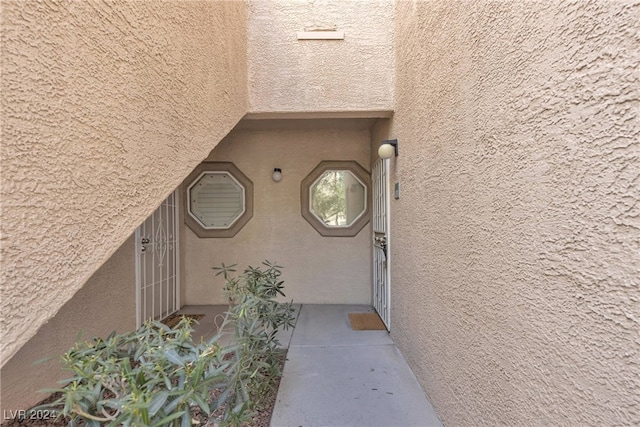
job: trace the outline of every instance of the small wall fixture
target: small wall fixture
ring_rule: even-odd
[[[398,142],[397,138],[392,140],[383,140],[378,150],[378,154],[380,158],[384,159],[388,159],[395,155],[396,158],[398,155]]]
[[[300,40],[344,40],[344,31],[340,31],[333,29],[315,29],[311,31],[305,31],[297,32],[297,39]]]
[[[272,173],[272,178],[274,182],[280,182],[282,179],[282,170],[279,168],[274,168],[273,175]]]

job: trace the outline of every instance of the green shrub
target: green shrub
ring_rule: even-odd
[[[277,329],[292,327],[294,321],[292,303],[280,304],[273,299],[278,295],[284,296],[279,266],[265,262],[266,270],[250,267],[237,277],[231,277],[232,268],[223,265],[220,269],[226,281],[225,289],[230,300],[230,306],[222,326],[222,330],[232,328],[235,339],[234,345],[224,347],[220,345],[221,332],[207,342],[193,343],[190,319],[185,318],[173,329],[159,322],[149,321],[134,332],[117,335],[113,333],[105,339],[96,339],[91,342],[79,342],[62,357],[64,368],[73,372],[73,377],[65,381],[62,388],[47,391],[61,394],[57,400],[35,409],[56,409],[61,416],[69,417],[71,427],[81,421],[87,426],[191,426],[195,416],[208,418],[212,413],[222,425],[241,425],[251,420],[252,412],[274,385],[274,379],[280,376],[280,361],[283,354],[278,350]]]
[[[240,275],[233,275],[235,265],[229,266],[214,267],[225,280],[225,292],[229,299],[228,321],[233,325],[234,338],[237,348],[233,358],[238,367],[230,378],[231,398],[233,406],[242,408],[250,411],[266,397],[274,386],[272,379],[280,376],[280,359],[282,354],[277,337],[278,330],[293,327],[295,319],[292,302],[280,303],[274,299],[279,295],[284,297],[283,282],[280,278],[282,267],[265,260],[262,267],[255,268],[250,266]]]
[[[79,342],[62,357],[65,368],[75,373],[63,388],[49,391],[60,392],[62,397],[46,406],[57,408],[61,415],[70,417],[72,427],[81,419],[86,426],[108,425],[113,426],[191,426],[192,410],[196,407],[207,414],[226,402],[209,402],[211,389],[227,387],[227,376],[238,368],[234,361],[224,356],[232,350],[219,347],[216,338],[207,343],[193,344],[191,337],[192,330],[188,319],[183,318],[174,330],[161,323],[148,321],[135,332],[117,335],[113,333],[106,339],[97,339],[92,342]]]

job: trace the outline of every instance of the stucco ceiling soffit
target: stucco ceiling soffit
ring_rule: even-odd
[[[258,117],[251,115],[247,115],[239,122],[235,128],[237,130],[303,130],[326,129],[365,130],[371,128],[377,120],[385,120],[389,117],[331,117],[327,116],[323,117],[306,117],[290,114],[292,115],[262,115]]]
[[[280,112],[250,112],[244,115],[243,120],[261,120],[284,119],[355,119],[359,118],[364,119],[368,118],[372,119],[379,118],[390,118],[393,114],[393,110],[350,110],[348,111],[300,111],[290,112],[286,111]]]

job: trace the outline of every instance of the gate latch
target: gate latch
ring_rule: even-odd
[[[387,245],[386,236],[382,235],[380,236],[375,236],[374,239],[374,246],[377,248],[381,249],[383,251],[385,262],[387,259]]]

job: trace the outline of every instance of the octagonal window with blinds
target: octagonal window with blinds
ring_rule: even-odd
[[[185,201],[187,214],[185,220],[186,224],[200,237],[233,237],[248,221],[252,215],[252,183],[234,164],[226,162],[205,162],[196,168],[187,180],[187,184]]]
[[[234,222],[241,216],[244,211],[244,188],[229,172],[204,172],[189,188],[190,212],[196,220],[200,222],[205,229],[223,229],[231,227]]]

